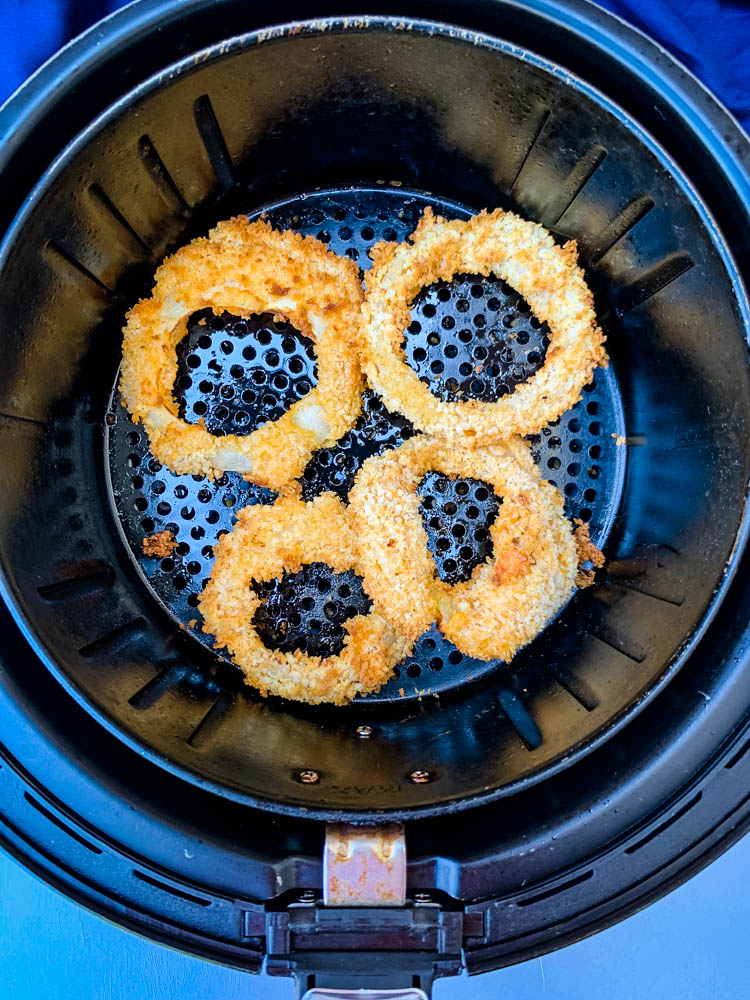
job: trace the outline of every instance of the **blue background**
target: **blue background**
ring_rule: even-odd
[[[512,1000],[582,1000],[605,995],[610,1000],[644,997],[648,1000],[697,1000],[750,998],[750,899],[750,836],[689,883],[622,924],[547,957],[470,980],[465,977],[437,982],[435,1000],[483,1000],[503,995]],[[105,922],[64,899],[0,854],[0,1000],[182,1000],[198,998],[233,1000],[251,995],[291,1000],[293,993],[290,981],[251,977],[161,948]],[[698,75],[746,125],[750,126],[750,3],[698,0],[609,0],[603,4],[655,37]],[[124,4],[91,0],[0,0],[0,101],[4,99],[55,50],[94,21]]]
[[[750,125],[750,3],[743,0],[601,0],[600,5],[611,10],[654,37],[695,73],[735,114],[747,129]],[[0,0],[0,40],[2,44],[0,63],[0,102],[6,99],[16,87],[59,47],[98,19],[126,4],[120,0]],[[377,0],[373,0],[372,9],[377,10]],[[272,7],[269,11],[269,20],[273,19]]]

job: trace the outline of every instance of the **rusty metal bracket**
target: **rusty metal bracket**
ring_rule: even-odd
[[[344,824],[327,824],[323,864],[323,899],[326,906],[336,907],[347,906],[404,906],[406,901],[406,850],[404,828],[399,824],[387,824],[370,827],[361,827]]]
[[[423,889],[406,898],[406,855],[404,827],[394,824],[364,827],[331,823],[326,830],[323,862],[323,900],[312,890],[303,890],[294,901],[279,901],[279,906],[265,910],[265,924],[255,916],[246,928],[249,936],[265,932],[266,972],[271,975],[293,975],[300,1000],[428,1000],[433,979],[461,972],[463,940],[483,934],[483,914],[467,914],[458,901],[445,898],[442,902]]]

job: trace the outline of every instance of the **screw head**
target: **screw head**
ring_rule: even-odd
[[[317,771],[310,769],[306,769],[299,772],[297,777],[299,782],[310,785],[319,783],[320,776]]]
[[[411,783],[419,784],[428,783],[431,779],[430,771],[422,770],[415,770],[410,776]]]
[[[427,903],[431,902],[432,898],[429,892],[416,892],[413,897],[415,902],[422,903]]]
[[[359,725],[356,730],[357,735],[362,739],[366,739],[372,736],[373,732],[373,727],[366,725]]]
[[[316,893],[311,890],[305,890],[300,892],[298,897],[298,901],[307,903],[316,901]]]

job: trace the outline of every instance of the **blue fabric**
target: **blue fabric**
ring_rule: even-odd
[[[746,127],[750,130],[750,3],[736,0],[598,0],[601,4],[648,33],[685,63],[734,113]],[[0,39],[3,55],[0,65],[0,101],[4,100],[48,57],[70,38],[84,30],[91,23],[123,5],[126,0],[0,0]]]
[[[741,0],[730,2],[726,0],[598,0],[601,4],[653,37],[689,68],[735,115],[746,129],[750,129],[750,4]]]

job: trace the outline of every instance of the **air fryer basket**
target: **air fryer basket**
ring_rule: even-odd
[[[459,805],[506,792],[586,750],[645,701],[686,654],[725,580],[742,521],[747,465],[748,392],[742,295],[729,256],[705,209],[669,158],[607,101],[538,59],[495,40],[414,22],[408,28],[371,18],[365,24],[330,21],[241,37],[170,69],[126,97],[75,141],[40,184],[5,241],[2,313],[8,335],[2,385],[5,412],[20,418],[7,451],[17,503],[3,526],[3,555],[9,595],[63,682],[128,739],[187,776],[210,782],[233,796],[282,809],[422,811],[447,802]],[[453,215],[506,204],[579,242],[613,357],[611,367],[541,442],[543,466],[568,496],[571,512],[587,517],[610,562],[603,584],[575,598],[556,622],[507,669],[464,660],[436,634],[427,638],[383,693],[347,709],[308,709],[252,697],[186,629],[210,564],[200,528],[229,527],[233,509],[258,498],[259,491],[229,474],[229,489],[172,476],[153,462],[118,402],[107,403],[116,375],[123,310],[147,289],[155,259],[225,216],[271,206],[270,218],[344,243],[365,262],[366,246],[389,229],[403,238],[425,203]],[[157,574],[140,550],[144,533],[175,530],[180,548]],[[19,318],[18,297],[32,275],[35,289]],[[115,456],[108,474],[101,447],[102,428]],[[377,731],[374,739],[359,738],[362,723]],[[196,486],[212,494],[208,501],[193,498]]]
[[[266,28],[232,0],[207,6],[143,3],[111,21],[109,44],[52,97],[29,85],[26,119],[9,117],[39,179],[29,194],[11,141],[7,148],[8,205],[20,204],[0,250],[0,310],[6,345],[0,380],[0,426],[6,486],[0,499],[0,563],[9,618],[0,681],[7,726],[0,768],[6,841],[32,866],[90,904],[158,937],[249,968],[279,940],[291,894],[320,887],[321,820],[408,820],[409,888],[434,892],[446,918],[462,909],[482,919],[463,925],[467,964],[474,972],[544,950],[624,911],[695,863],[739,823],[744,757],[746,603],[743,560],[748,454],[747,302],[737,265],[746,268],[744,176],[732,157],[709,149],[708,128],[657,91],[679,87],[654,49],[625,65],[638,84],[617,92],[626,112],[602,91],[617,90],[615,27],[589,6],[465,4],[462,27],[400,17],[333,17]],[[377,238],[405,238],[425,205],[455,217],[499,204],[545,224],[559,239],[576,238],[612,356],[571,412],[531,443],[540,464],[606,551],[607,567],[509,667],[467,660],[432,631],[382,692],[343,708],[309,707],[256,696],[200,633],[196,602],[218,532],[231,526],[237,507],[269,498],[231,474],[216,484],[172,475],[152,460],[144,435],[121,408],[115,389],[124,312],[148,287],[164,254],[239,211],[315,234],[367,267],[367,249]],[[409,430],[370,396],[354,434],[311,465],[305,489],[339,489],[368,447],[395,445]],[[118,72],[143,31],[142,61],[157,73],[127,93]],[[35,136],[42,97],[71,115],[48,118],[58,157],[50,166]],[[143,558],[142,538],[165,527],[175,532],[180,547],[169,561]],[[710,105],[714,126],[743,153],[745,138]],[[486,320],[496,291],[478,282],[474,310]],[[434,303],[439,318],[457,316],[460,289]],[[27,824],[52,824],[38,852]],[[62,835],[68,860],[52,872]],[[708,761],[722,771],[708,788]],[[63,136],[68,119],[83,131]],[[276,972],[294,967],[277,956]]]

